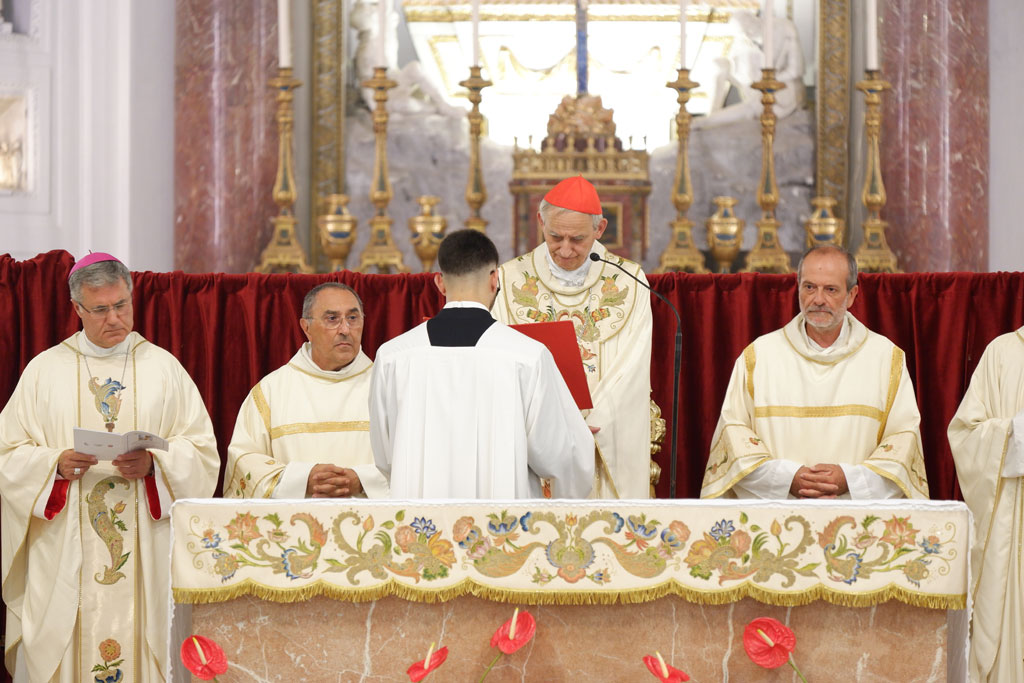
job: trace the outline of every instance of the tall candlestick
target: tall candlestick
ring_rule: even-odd
[[[686,15],[688,0],[680,0],[680,37],[679,66],[680,69],[686,69],[686,28],[687,24]]]
[[[867,71],[879,71],[878,52],[878,37],[877,30],[878,26],[877,13],[877,0],[866,0],[865,7],[865,67]]]
[[[378,0],[377,8],[378,12],[379,36],[377,47],[377,65],[381,67],[387,68],[386,53],[387,33],[387,24],[388,0]]]
[[[763,38],[764,60],[763,68],[770,69],[774,68],[774,58],[773,21],[774,15],[773,0],[765,0],[763,12]]]
[[[288,68],[292,68],[292,47],[291,24],[291,0],[278,0],[278,28],[279,50],[279,68],[283,69]]]
[[[472,37],[473,59],[472,66],[480,66],[479,28],[479,15],[480,13],[479,0],[473,0],[471,10],[472,32]]]

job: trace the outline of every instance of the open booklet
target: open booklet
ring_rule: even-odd
[[[584,370],[574,325],[568,320],[549,322],[511,325],[511,328],[544,344],[549,350],[579,409],[584,410],[593,408],[592,399]]]
[[[168,450],[168,442],[164,439],[151,433],[143,431],[131,431],[123,434],[85,429],[75,427],[74,432],[74,449],[78,452],[94,456],[99,460],[112,460],[119,455],[135,450],[152,448],[162,450]]]

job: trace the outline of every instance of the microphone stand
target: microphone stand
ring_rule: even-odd
[[[682,336],[681,332],[682,328],[680,315],[677,309],[667,298],[618,264],[612,261],[602,258],[596,253],[591,253],[589,257],[594,262],[601,262],[612,265],[625,273],[639,284],[643,286],[667,305],[675,315],[676,324],[672,400],[670,470],[669,498],[676,499],[677,457],[679,377],[681,370]]]

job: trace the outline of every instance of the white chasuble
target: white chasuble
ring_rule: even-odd
[[[1024,333],[1024,328],[993,340],[982,355],[963,400],[947,431],[962,494],[974,517],[975,531],[971,559],[974,605],[970,659],[971,681],[1024,681],[1024,562],[1021,555],[1024,542],[1024,491],[1019,471],[1005,477],[1008,462],[1021,456],[1021,414],[1024,409]]]
[[[650,495],[650,463],[651,457],[650,390],[652,319],[649,292],[616,267],[600,262],[591,263],[581,287],[567,287],[553,277],[546,258],[547,246],[542,244],[531,252],[503,264],[500,269],[500,291],[492,312],[499,321],[509,324],[570,320],[574,324],[582,360],[594,406],[586,418],[589,425],[600,428],[596,435],[597,453],[593,498],[647,499]],[[604,259],[613,260],[645,283],[647,279],[639,265],[608,252],[602,244],[595,242],[592,252]],[[564,497],[556,488],[552,493],[554,497]]]
[[[225,497],[304,498],[309,473],[314,465],[324,463],[352,469],[359,478],[367,498],[386,498],[388,494],[387,479],[375,468],[369,437],[369,396],[372,362],[362,351],[345,367],[337,371],[324,371],[312,359],[308,341],[288,363],[265,377],[252,389],[240,409],[229,449],[224,488]]]
[[[802,313],[781,329],[755,339],[735,363],[715,433],[701,491],[701,497],[735,496],[734,484],[774,458],[809,466],[820,463],[860,465],[896,485],[908,499],[929,497],[919,431],[920,416],[902,351],[886,338],[870,331],[849,313],[846,317],[849,334],[826,352],[810,347],[801,331],[804,323]]]
[[[207,497],[214,493],[219,466],[212,426],[195,384],[173,356],[134,333],[112,350],[97,349],[80,332],[30,361],[0,419],[0,500],[2,504],[3,594],[7,607],[6,657],[9,669],[18,661],[15,681],[162,681],[167,655],[169,507],[177,497]],[[116,431],[145,430],[169,440],[169,451],[153,450],[154,475],[129,482],[107,460],[89,468],[80,480],[69,483],[55,475],[59,454],[74,445],[73,427],[102,430],[110,423]]]

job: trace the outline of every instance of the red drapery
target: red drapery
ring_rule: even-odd
[[[298,324],[303,295],[317,283],[333,279],[352,285],[361,295],[368,315],[362,344],[371,359],[380,344],[437,312],[443,302],[429,275],[363,275],[348,271],[329,275],[302,275],[135,273],[135,328],[147,338],[173,353],[194,378],[212,417],[221,453],[227,449],[238,408],[251,387],[264,375],[288,361],[304,338]],[[959,498],[945,431],[984,347],[992,338],[1024,324],[1024,273],[927,273],[900,275],[861,275],[861,291],[851,311],[870,328],[885,335],[905,350],[922,415],[922,433],[932,498]],[[697,497],[710,442],[734,360],[753,338],[784,325],[797,311],[794,275],[668,275],[650,275],[650,283],[678,307],[683,323],[683,356],[680,386],[677,496]],[[6,403],[25,365],[35,355],[79,329],[65,281],[73,258],[62,250],[21,262],[0,255],[0,359],[0,406]],[[662,302],[652,297],[654,316],[652,383],[654,397],[667,419],[670,411],[675,318]],[[657,459],[664,472],[657,494],[667,496],[670,433]],[[828,461],[827,445],[823,445],[822,460]]]

